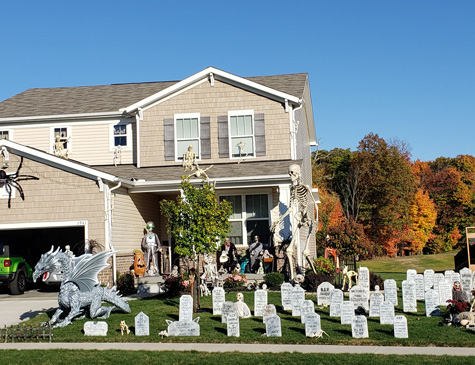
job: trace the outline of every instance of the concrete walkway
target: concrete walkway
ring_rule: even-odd
[[[444,355],[453,356],[475,356],[475,348],[435,347],[415,347],[393,346],[373,346],[307,345],[275,344],[230,344],[186,343],[53,343],[43,343],[0,343],[0,350],[6,350],[10,349],[21,350],[44,350],[57,349],[80,350],[103,350],[150,351],[187,351],[216,352],[277,353],[289,352],[306,353],[323,353],[342,354],[346,353],[359,354],[400,355],[433,355],[440,356]]]

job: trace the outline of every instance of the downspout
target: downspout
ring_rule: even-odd
[[[106,202],[106,215],[107,219],[108,241],[108,245],[111,250],[115,251],[112,242],[112,212],[113,208],[112,203],[112,192],[117,189],[121,186],[122,182],[119,181],[115,187],[111,188],[104,189]],[[113,254],[113,282],[115,286],[117,279],[117,275],[116,271],[117,265],[116,251]]]
[[[304,104],[303,100],[299,98],[299,106],[293,109],[291,119],[291,157],[292,161],[297,159],[296,147],[297,141],[297,134],[299,121],[296,120],[296,112],[303,108]],[[296,238],[297,242],[297,263],[298,267],[303,267],[301,247],[300,235]],[[296,224],[295,219],[296,218],[292,218],[292,228]],[[292,217],[296,216],[292,213]]]
[[[143,120],[143,111],[140,107],[135,115],[136,119],[136,134],[137,132],[136,141],[136,157],[137,161],[136,162],[137,168],[141,168],[141,160],[140,149],[141,151],[140,144],[140,120]]]

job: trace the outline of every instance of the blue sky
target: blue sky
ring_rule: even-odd
[[[239,76],[249,76],[304,72],[309,74],[317,135],[322,149],[345,148],[356,149],[359,141],[371,131],[388,140],[394,138],[407,142],[412,148],[412,158],[428,161],[441,156],[454,157],[460,154],[475,155],[475,1],[403,0],[299,1],[263,0],[246,1],[151,1],[137,0],[27,1],[18,0],[0,2],[0,32],[2,50],[0,60],[0,101],[30,88],[91,85],[134,82],[181,80],[211,65]]]

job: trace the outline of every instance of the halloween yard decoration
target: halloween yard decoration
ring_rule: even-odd
[[[6,170],[0,169],[0,187],[4,186],[8,194],[8,208],[11,208],[11,200],[13,188],[15,188],[19,193],[22,200],[25,200],[24,192],[23,189],[19,183],[19,181],[34,180],[39,180],[39,178],[34,176],[28,175],[20,175],[20,170],[22,166],[23,162],[23,157],[21,157],[20,163],[15,173],[11,174],[7,174]]]
[[[310,257],[310,252],[308,247],[310,238],[314,235],[317,228],[317,220],[314,213],[318,209],[317,204],[312,194],[311,188],[301,182],[300,169],[300,165],[292,164],[288,170],[292,183],[290,190],[290,202],[287,211],[276,221],[271,225],[271,231],[276,235],[276,230],[286,217],[291,214],[296,206],[296,213],[294,217],[296,223],[292,228],[292,239],[286,250],[286,254],[290,267],[290,278],[294,279],[293,254],[296,244],[296,240],[302,227],[308,227],[308,233],[303,252],[305,258],[311,267],[314,273],[316,273],[313,262]]]
[[[59,307],[52,317],[49,323],[53,328],[58,327],[64,327],[72,323],[72,320],[87,313],[93,319],[95,318],[104,319],[109,317],[112,310],[116,307],[127,313],[130,313],[130,308],[128,303],[120,297],[118,292],[115,287],[113,288],[102,287],[97,278],[98,273],[103,269],[108,266],[107,260],[114,254],[113,250],[99,252],[96,254],[84,254],[78,257],[74,267],[69,270],[65,264],[65,270],[58,297],[58,301]],[[32,279],[35,281],[41,276],[48,272],[54,271],[60,264],[61,252],[57,249],[54,253],[52,248],[50,251],[42,255],[39,262],[36,264]],[[69,309],[69,312],[64,319],[60,319],[61,314]],[[102,306],[102,301],[106,301],[114,306]]]

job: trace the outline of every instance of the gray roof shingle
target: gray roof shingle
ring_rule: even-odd
[[[136,83],[93,86],[46,88],[29,89],[0,103],[0,118],[9,118],[54,115],[112,112],[117,112],[121,109],[131,105],[167,88],[179,81]],[[306,73],[251,77],[244,78],[249,80],[296,97],[302,97],[307,77]]]

